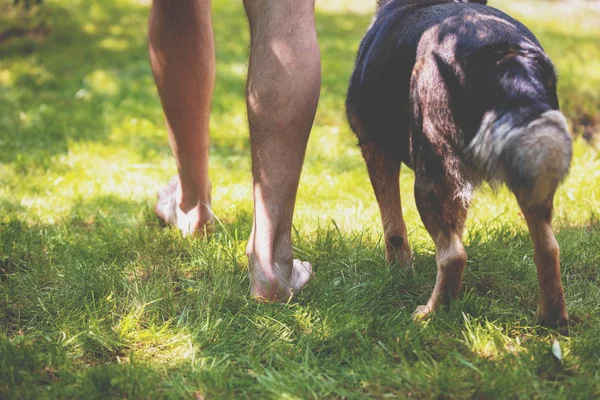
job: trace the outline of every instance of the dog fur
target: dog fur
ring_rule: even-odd
[[[554,192],[568,172],[572,153],[571,137],[564,117],[559,110],[554,67],[534,35],[522,24],[482,1],[422,0],[379,0],[376,17],[360,45],[346,100],[347,115],[350,125],[357,136],[381,213],[388,260],[412,266],[412,252],[408,244],[399,191],[399,172],[401,162],[415,170],[415,198],[423,223],[435,242],[438,271],[435,287],[427,304],[416,308],[415,317],[423,317],[459,294],[467,257],[462,242],[463,229],[473,190],[484,181],[494,184],[505,183],[515,195],[529,228],[540,287],[539,320],[546,325],[563,325],[568,319],[560,276],[559,251],[551,226]]]

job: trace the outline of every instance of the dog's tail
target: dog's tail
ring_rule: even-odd
[[[500,116],[491,111],[484,116],[481,126],[468,148],[471,158],[482,170],[486,179],[493,182],[504,182],[524,205],[536,204],[553,194],[557,186],[567,175],[571,161],[572,150],[571,139],[565,118],[560,111],[550,109],[532,121],[523,125],[515,125],[510,114]]]
[[[489,107],[483,116],[479,129],[467,147],[467,153],[488,182],[505,182],[523,205],[537,204],[552,195],[558,186],[567,175],[572,157],[572,139],[564,116],[558,109],[555,86],[556,78],[553,66],[542,51],[525,50],[509,46],[501,46],[492,49],[493,65],[488,71],[492,71],[482,86],[486,98],[494,98],[494,104],[504,104],[500,107],[496,106]]]
[[[523,125],[516,125],[510,113],[500,116],[491,111],[484,116],[480,129],[470,144],[468,150],[472,158],[482,171],[487,179],[492,182],[504,182],[524,205],[536,204],[553,194],[557,186],[567,176],[572,156],[572,144],[566,120],[560,111],[551,110],[545,112],[535,119]]]

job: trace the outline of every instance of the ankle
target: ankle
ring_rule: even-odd
[[[209,181],[208,187],[202,190],[186,191],[184,194],[181,185],[178,187],[176,195],[177,205],[182,212],[187,213],[194,208],[198,208],[201,214],[210,214],[211,200],[211,194],[210,196],[211,187]]]
[[[177,201],[177,205],[180,211],[181,211],[186,214],[188,213],[195,208],[198,204],[197,200],[188,197],[188,198],[183,199],[183,198]]]
[[[252,257],[253,260],[258,262],[262,265],[290,264],[293,260],[293,253],[291,241],[289,237],[272,238],[264,237],[264,235],[256,234],[253,232],[249,240],[246,253],[248,257]]]

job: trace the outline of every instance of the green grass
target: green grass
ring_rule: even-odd
[[[600,158],[596,150],[578,139],[571,174],[557,195],[555,224],[562,251],[563,282],[573,323],[563,333],[536,325],[537,284],[528,234],[515,202],[506,190],[481,190],[472,209],[465,238],[469,258],[462,298],[421,325],[411,322],[410,313],[429,296],[436,275],[433,244],[420,223],[412,194],[412,171],[402,172],[403,204],[415,255],[415,274],[402,271],[384,262],[378,212],[363,164],[343,115],[344,94],[358,42],[370,22],[371,2],[356,0],[321,1],[317,22],[323,58],[323,90],[300,187],[294,235],[296,253],[314,264],[317,275],[302,294],[288,305],[258,304],[249,299],[245,245],[251,222],[251,181],[244,98],[248,36],[241,1],[215,0],[213,5],[218,58],[217,83],[213,105],[211,163],[214,209],[221,223],[210,240],[182,239],[176,230],[161,228],[152,210],[156,190],[176,173],[147,59],[145,32],[148,9],[143,1],[112,1],[54,0],[26,15],[0,4],[0,28],[45,26],[40,34],[14,38],[0,44],[0,398],[591,398],[600,396],[600,289]],[[552,57],[560,73],[559,90],[563,108],[578,136],[583,116],[600,118],[600,14],[591,7],[529,2],[495,2],[529,25]],[[550,351],[557,339],[565,357],[559,362]]]

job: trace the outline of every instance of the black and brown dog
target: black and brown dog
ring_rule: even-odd
[[[410,265],[413,259],[402,214],[399,187],[399,173],[401,162],[415,170],[415,199],[423,222],[435,243],[438,272],[435,287],[427,304],[417,308],[414,316],[421,317],[458,295],[467,258],[462,242],[462,234],[472,192],[481,182],[504,183],[512,190],[525,217],[533,244],[540,290],[538,317],[541,323],[549,325],[565,324],[568,318],[560,275],[559,248],[551,227],[554,192],[568,172],[572,153],[571,137],[557,100],[555,70],[536,38],[524,25],[482,1],[475,2],[444,0],[379,0],[377,16],[362,41],[349,87],[346,104],[348,120],[358,139],[380,209],[383,225],[387,259]]]

